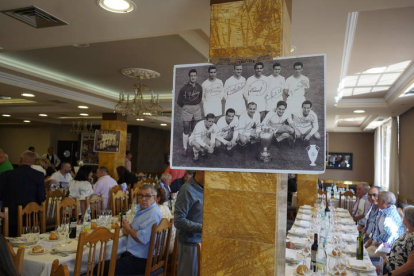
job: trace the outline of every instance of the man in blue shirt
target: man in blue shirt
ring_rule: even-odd
[[[188,170],[187,170],[182,178],[178,178],[173,181],[170,186],[171,192],[172,193],[177,193],[184,184],[185,183],[193,176],[193,172]]]
[[[155,196],[158,194],[151,184],[145,184],[140,187],[140,194],[138,194],[140,201],[140,203],[137,208],[137,213],[130,225],[125,218],[122,222],[122,230],[124,235],[127,236],[127,251],[121,255],[121,257],[116,262],[115,275],[131,275],[144,274],[146,266],[152,227],[154,223],[159,224],[162,218],[160,210],[155,201]],[[105,264],[105,276],[109,268],[109,260]]]
[[[169,199],[171,195],[170,185],[171,183],[171,175],[168,173],[163,173],[159,182],[156,186],[155,188],[156,190],[161,187],[162,188],[165,190],[166,198]]]
[[[198,275],[197,254],[197,243],[201,242],[202,222],[203,203],[204,185],[204,171],[197,171],[195,176],[186,182],[181,188],[177,198],[174,215],[174,224],[177,229],[178,235],[178,276],[194,276]]]

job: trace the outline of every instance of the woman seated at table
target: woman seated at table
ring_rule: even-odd
[[[411,205],[404,208],[403,215],[403,223],[407,230],[405,234],[404,234],[394,242],[391,248],[391,251],[384,260],[383,265],[383,271],[382,275],[402,276],[403,275],[414,275],[414,206]],[[380,271],[380,267],[377,267],[377,270]]]
[[[119,179],[116,183],[121,184],[126,183],[127,185],[130,184],[132,185],[138,182],[138,178],[132,173],[127,170],[126,167],[122,166],[120,166],[116,168]]]
[[[164,204],[166,201],[167,200],[165,190],[161,187],[157,189],[157,194],[155,198],[156,201],[158,206],[159,207],[161,212],[162,218],[171,219],[172,217],[172,215],[170,209],[165,205]]]
[[[71,198],[78,199],[78,210],[84,215],[86,208],[85,199],[93,194],[94,191],[90,182],[90,179],[92,179],[93,172],[92,171],[92,167],[88,166],[83,166],[79,168],[79,169],[74,179],[70,181],[69,188],[69,195]]]
[[[50,160],[47,158],[42,158],[42,165],[43,167],[46,171],[46,177],[50,177],[52,174],[56,172],[56,171],[52,166]]]

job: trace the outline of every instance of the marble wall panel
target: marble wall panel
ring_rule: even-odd
[[[304,174],[298,174],[297,177],[297,199],[298,207],[304,205],[309,205],[313,206],[315,201],[317,198],[317,187],[318,175]]]

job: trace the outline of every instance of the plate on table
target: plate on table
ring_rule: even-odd
[[[376,267],[371,264],[368,264],[363,261],[360,260],[348,259],[346,264],[347,268],[351,270],[351,271],[364,272],[369,272],[376,271]],[[358,264],[353,266],[352,266],[351,264],[353,263]],[[363,266],[361,265],[365,265],[365,269]]]
[[[29,240],[29,241],[25,239],[19,238],[8,238],[8,240],[13,247],[18,247],[24,245],[32,245],[36,243],[36,241],[34,240]]]
[[[341,275],[342,276],[354,275],[353,273],[349,271],[344,271],[346,272],[342,272]],[[328,274],[334,276],[339,276],[339,272],[335,272],[329,271]]]
[[[50,250],[46,249],[43,249],[45,250],[41,253],[33,253],[32,251],[28,251],[28,254],[31,255],[44,255],[50,253]]]

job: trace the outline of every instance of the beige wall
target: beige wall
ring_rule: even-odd
[[[338,180],[361,181],[367,181],[373,184],[374,178],[374,133],[329,133],[328,152],[336,152],[353,153],[353,170],[347,170],[327,169],[325,174],[320,175],[320,179]]]
[[[408,199],[414,201],[414,191],[413,187],[414,173],[414,163],[413,159],[414,153],[414,143],[413,145],[414,137],[414,108],[412,108],[400,116],[400,154],[399,158],[400,172],[400,184],[399,193]]]
[[[4,150],[9,156],[9,161],[14,164],[18,163],[22,152],[28,149],[29,146],[34,146],[39,155],[46,153],[48,147],[53,146],[56,152],[58,140],[77,141],[77,135],[69,132],[70,128],[69,126],[54,126],[0,126],[0,148]]]

